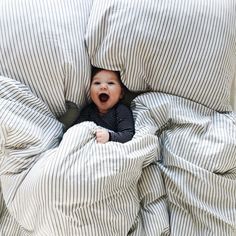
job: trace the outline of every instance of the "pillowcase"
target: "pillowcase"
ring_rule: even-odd
[[[236,66],[236,29],[235,25],[236,19],[236,2],[232,0],[226,1],[176,0],[165,1],[155,0],[111,0],[105,1],[95,0],[91,12],[86,33],[86,42],[91,62],[94,66],[121,71],[122,80],[127,87],[132,90],[146,90],[159,91],[184,97],[219,111],[230,111],[230,92],[233,76]]]
[[[89,14],[91,8],[92,0],[72,0],[64,1],[46,0],[38,1],[24,0],[20,1],[16,0],[1,0],[0,27],[0,33],[1,37],[0,44],[1,53],[0,64],[0,75],[15,79],[29,86],[33,93],[47,103],[51,111],[58,116],[66,110],[65,101],[70,100],[80,105],[85,102],[90,80],[90,65],[89,58],[86,51],[84,40],[84,34]]]

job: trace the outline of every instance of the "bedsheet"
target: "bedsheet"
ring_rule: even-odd
[[[63,125],[56,120],[43,101],[33,95],[25,85],[6,77],[0,77],[0,126],[0,179],[1,183],[0,214],[1,235],[100,235],[141,235],[236,235],[236,211],[235,207],[236,185],[236,137],[235,114],[231,112],[219,113],[204,106],[183,98],[163,93],[153,92],[138,96],[132,103],[136,133],[132,140],[124,144],[112,142],[105,144],[97,144],[93,135],[97,127],[93,122],[86,122],[73,126],[63,136]]]

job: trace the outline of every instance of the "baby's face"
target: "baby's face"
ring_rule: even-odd
[[[103,71],[98,72],[92,79],[90,90],[90,95],[92,100],[96,105],[100,113],[105,113],[115,105],[122,97],[122,89],[121,85],[117,76],[114,72],[105,70],[101,70]]]

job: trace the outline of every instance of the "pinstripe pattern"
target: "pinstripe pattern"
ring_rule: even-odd
[[[233,83],[231,89],[231,105],[232,103],[233,111],[235,111],[236,113],[236,70],[235,73]]]
[[[1,88],[1,158],[2,162],[0,167],[2,191],[6,205],[1,201],[1,215],[0,222],[4,222],[4,226],[0,232],[4,235],[34,235],[38,236],[57,235],[61,236],[80,235],[86,236],[97,235],[124,235],[141,236],[172,235],[199,235],[234,236],[236,228],[235,188],[236,170],[236,136],[235,113],[222,114],[183,98],[160,93],[149,93],[138,97],[134,100],[133,107],[136,130],[133,140],[124,144],[110,142],[104,145],[96,143],[94,136],[96,125],[90,122],[83,123],[72,127],[64,135],[60,145],[56,147],[55,140],[60,137],[61,127],[42,103],[34,104],[33,99],[37,100],[27,88],[16,81],[1,76],[0,84]],[[32,129],[32,134],[28,138],[40,141],[28,143],[27,151],[16,146],[11,146],[10,150],[8,143],[20,143],[24,138],[25,133]],[[16,132],[13,137],[10,132],[4,132],[7,123],[12,131],[20,129],[14,123],[26,121],[21,132]],[[37,132],[32,126],[41,127],[42,133]],[[36,115],[40,119],[33,119]],[[21,110],[20,116],[17,110]]]
[[[15,179],[14,175],[12,180],[15,184],[20,183],[27,173],[25,170],[29,169],[37,159],[37,156],[41,153],[57,145],[61,134],[62,134],[62,125],[56,121],[53,115],[49,111],[47,106],[40,100],[33,95],[25,86],[14,80],[0,76],[0,121],[1,127],[0,134],[0,147],[1,145],[0,155],[1,173],[10,174],[19,174]],[[8,193],[9,199],[5,198],[6,204],[13,197],[18,187],[16,186],[16,188],[12,187],[10,192]],[[5,159],[5,155],[9,156],[8,160]],[[23,172],[22,177],[19,176]]]
[[[48,105],[51,111],[56,115],[61,115],[65,110],[65,100],[73,101],[79,105],[84,104],[87,93],[89,83],[90,71],[90,66],[89,59],[84,46],[84,33],[92,1],[74,0],[65,1],[47,0],[38,1],[24,0],[20,1],[14,0],[1,1],[0,8],[0,75],[16,79],[29,86],[34,94],[43,99]]]
[[[192,0],[163,1],[149,0],[108,0],[101,4],[101,0],[96,0],[93,5],[86,33],[86,41],[92,64],[100,67],[121,70],[124,83],[132,90],[141,90],[149,88],[155,91],[161,91],[190,99],[219,111],[230,111],[230,85],[234,76],[236,64],[236,14],[235,10],[236,4],[234,0],[218,0],[214,1]]]
[[[23,230],[15,220],[10,214],[7,209],[4,203],[5,202],[2,202],[3,204],[0,209],[2,209],[0,216],[0,235],[3,236],[19,236],[23,235],[28,236],[29,234]]]
[[[141,90],[151,87],[152,89],[186,97],[221,111],[230,110],[229,101],[229,89],[235,70],[235,2],[231,0],[224,1],[218,0],[213,3],[209,1],[169,1],[140,0],[136,1],[106,0],[103,5],[100,1],[57,1],[53,0],[36,2],[28,0],[20,1],[11,0],[1,2],[0,26],[0,54],[0,75],[14,78],[28,85],[36,95],[44,100],[54,114],[59,115],[65,111],[65,100],[73,101],[79,105],[84,104],[88,93],[89,73],[89,60],[84,43],[84,34],[87,29],[87,44],[90,58],[93,64],[98,66],[121,70],[124,83],[132,90]],[[86,27],[89,18],[88,29]]]
[[[65,1],[45,0],[39,1],[21,0],[23,1],[5,0],[0,3],[0,179],[0,236],[31,236],[111,235],[154,236],[161,235],[236,236],[236,211],[235,207],[236,185],[236,122],[234,113],[219,113],[213,110],[225,111],[230,110],[229,101],[229,86],[236,68],[235,15],[235,0],[221,1],[186,0],[168,1],[123,0]],[[105,145],[96,144],[94,137],[95,125],[88,122],[69,128],[58,147],[62,132],[62,126],[53,115],[60,115],[65,109],[65,100],[71,100],[80,105],[86,100],[89,79],[89,60],[84,43],[85,32],[89,56],[94,65],[115,69],[121,69],[123,82],[132,90],[141,90],[151,87],[152,89],[178,95],[199,102],[195,103],[180,97],[159,93],[151,93],[137,97],[133,104],[136,129],[136,133],[132,141],[124,144],[110,142]],[[22,84],[28,85],[32,91]]]
[[[138,97],[135,101],[135,109],[137,133],[142,126],[146,125],[146,117],[148,113],[151,117],[148,121],[152,126],[154,122],[159,129],[165,127],[159,136],[161,147],[161,160],[158,164],[161,171],[166,191],[166,197],[170,214],[170,219],[171,235],[232,235],[236,235],[236,210],[235,205],[236,187],[235,183],[236,179],[236,121],[234,113],[224,114],[218,113],[198,104],[182,98],[169,95],[152,93]]]

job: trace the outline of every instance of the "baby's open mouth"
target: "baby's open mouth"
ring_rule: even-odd
[[[100,93],[102,94],[99,94],[99,99],[101,102],[105,102],[109,99],[109,95],[104,93]]]

